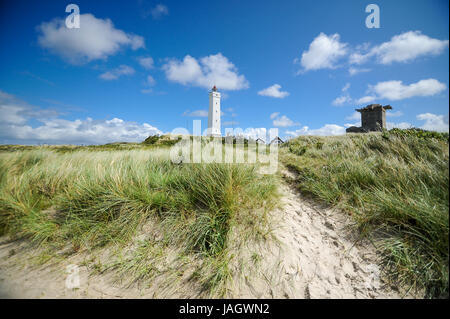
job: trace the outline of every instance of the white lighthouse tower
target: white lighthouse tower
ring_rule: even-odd
[[[217,89],[215,85],[209,93],[209,102],[208,125],[208,131],[207,136],[221,137],[221,122],[220,117],[221,113],[220,108],[220,94]]]

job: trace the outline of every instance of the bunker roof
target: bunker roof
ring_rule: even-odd
[[[383,106],[380,104],[370,104],[363,108],[357,109],[356,110],[356,111],[361,112],[373,111],[381,108],[386,110],[388,109],[392,109],[392,106],[389,105]]]

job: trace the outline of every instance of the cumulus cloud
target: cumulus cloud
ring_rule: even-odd
[[[267,96],[277,98],[283,98],[289,95],[289,92],[285,91],[280,91],[281,85],[277,84],[275,84],[271,86],[258,92],[258,95],[265,96]]]
[[[270,115],[270,119],[274,120],[273,121],[273,125],[276,127],[287,127],[299,125],[300,124],[293,121],[283,114],[281,117],[279,112],[275,112]]]
[[[220,53],[217,54],[204,57],[198,60],[190,55],[186,55],[182,61],[171,59],[163,66],[166,76],[169,81],[176,82],[185,85],[190,85],[199,87],[210,88],[215,84],[219,89],[228,90],[237,90],[249,88],[248,82],[243,75],[239,75],[236,67],[224,56]]]
[[[417,119],[425,122],[420,128],[427,130],[433,131],[444,132],[449,132],[449,120],[448,116],[432,114],[433,113],[425,113],[417,115]]]
[[[365,62],[372,56],[376,57],[376,61],[381,64],[390,64],[394,62],[409,62],[419,57],[430,55],[437,55],[443,52],[443,50],[449,46],[449,40],[444,40],[434,39],[422,34],[420,31],[410,31],[392,37],[390,41],[381,44],[372,48],[366,53],[356,52],[350,55],[349,62],[353,64],[361,64]]]
[[[437,94],[443,91],[447,88],[445,84],[440,82],[435,79],[425,79],[405,86],[402,81],[388,81],[380,82],[374,85],[369,85],[366,94],[369,94],[358,99],[354,99],[347,93],[347,89],[345,90],[345,94],[338,97],[332,102],[333,105],[338,106],[346,104],[351,104],[362,105],[374,102],[378,99],[399,100],[415,97],[432,96]]]
[[[94,120],[90,118],[83,120],[78,119],[74,120],[67,120],[59,118],[55,111],[42,109],[28,105],[27,103],[18,99],[13,96],[0,91],[0,143],[23,144],[35,144],[39,143],[56,144],[100,144],[117,141],[130,142],[138,142],[143,140],[150,135],[163,133],[161,131],[147,123],[140,124],[123,120],[115,117],[111,120]],[[34,127],[29,123],[33,120],[41,124]]]
[[[168,7],[162,4],[158,4],[151,10],[151,14],[154,19],[158,19],[162,17],[163,16],[168,15],[169,13]]]
[[[100,19],[91,14],[87,13],[80,15],[80,28],[76,28],[70,29],[65,26],[65,20],[58,18],[51,21],[41,23],[37,28],[39,33],[38,42],[40,46],[58,55],[70,63],[75,64],[85,63],[94,60],[101,59],[105,59],[109,56],[114,54],[124,47],[131,47],[134,51],[145,46],[143,37],[136,35],[127,33],[119,29],[116,29],[110,19]]]
[[[153,68],[154,66],[154,61],[152,57],[139,57],[138,60],[139,64],[144,68],[148,70]]]
[[[346,55],[348,51],[346,43],[340,42],[340,37],[337,33],[329,36],[321,32],[311,43],[308,50],[303,52],[300,61],[296,58],[293,63],[300,63],[302,68],[299,72],[305,72],[310,70],[327,69],[331,69],[336,68],[336,62],[341,58]]]
[[[397,62],[410,62],[420,57],[429,56],[435,56],[441,54],[449,45],[449,40],[443,40],[435,39],[423,34],[419,31],[409,31],[398,35],[393,36],[389,41],[370,47],[370,43],[364,43],[351,48],[345,43],[341,42],[339,34],[328,35],[321,33],[312,41],[308,49],[303,52],[300,59],[295,59],[294,62],[300,64],[302,68],[299,73],[305,72],[310,70],[327,69],[333,69],[338,67],[337,63],[343,57],[348,56],[348,63],[351,65],[360,65],[374,58],[376,63],[388,65]],[[351,76],[364,72],[370,72],[369,68],[358,68],[350,65],[348,71]]]
[[[101,74],[99,77],[104,80],[114,80],[119,78],[120,76],[125,75],[131,75],[135,73],[135,71],[132,67],[125,65],[121,65],[117,68],[106,72]]]
[[[417,127],[425,130],[441,132],[449,132],[449,120],[448,115],[444,116],[445,115],[438,115],[430,113],[424,113],[416,116],[417,120],[425,122]],[[387,122],[386,125],[388,129],[396,128],[405,129],[415,127],[411,123],[405,122],[395,123],[391,122]]]
[[[425,79],[408,85],[404,85],[402,81],[390,81],[380,82],[373,86],[369,86],[370,90],[374,92],[381,98],[385,98],[391,100],[399,100],[413,97],[418,96],[432,96],[438,94],[446,89],[446,85],[440,82],[435,79]]]
[[[291,136],[308,135],[316,135],[325,136],[338,135],[342,135],[346,133],[345,128],[345,127],[334,124],[326,124],[320,128],[316,129],[310,129],[307,125],[302,128],[294,131],[286,131],[286,134],[293,135]]]

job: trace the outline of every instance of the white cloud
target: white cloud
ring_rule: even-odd
[[[418,126],[419,128],[431,131],[444,132],[449,132],[449,122],[448,115],[444,116],[445,115],[438,115],[430,113],[424,113],[416,116],[419,121],[424,121],[423,125]],[[395,123],[391,122],[387,122],[386,125],[388,129],[396,128],[405,129],[415,127],[411,123],[405,122]]]
[[[138,60],[139,64],[144,68],[148,70],[153,68],[154,66],[154,61],[152,57],[139,57]]]
[[[199,61],[187,54],[182,61],[174,59],[169,60],[163,67],[168,80],[185,85],[191,85],[199,87],[210,88],[215,84],[219,89],[228,90],[237,90],[249,88],[248,82],[243,75],[238,75],[236,66],[220,53],[201,58]]]
[[[364,54],[359,52],[353,53],[350,57],[349,62],[355,64],[361,64],[367,61],[370,57],[375,56],[378,63],[389,65],[394,62],[410,62],[418,57],[430,55],[439,55],[443,50],[449,46],[449,40],[444,40],[434,39],[422,34],[420,31],[410,31],[392,37],[390,41],[386,42],[374,47]]]
[[[275,112],[270,115],[270,119],[273,120],[273,125],[276,127],[287,127],[299,125],[300,124],[293,121],[283,114],[281,117],[279,112]]]
[[[0,130],[0,134],[3,139],[11,140],[17,143],[23,142],[28,143],[68,144],[101,144],[118,141],[125,142],[140,142],[150,135],[157,134],[163,134],[160,130],[146,123],[140,124],[133,122],[128,122],[115,118],[109,121],[88,119],[80,120],[78,119],[73,121],[61,119],[54,119],[42,121],[43,125],[34,128],[29,125],[22,125],[18,126],[14,125],[8,127],[8,131],[3,131],[4,126]]]
[[[126,65],[121,65],[117,68],[106,72],[101,74],[99,77],[104,80],[114,80],[119,78],[120,76],[125,75],[131,75],[135,73],[135,71],[133,68]]]
[[[281,85],[277,84],[275,84],[271,86],[258,92],[258,95],[267,96],[277,98],[283,98],[289,95],[289,92],[285,91],[280,91]]]
[[[22,125],[26,123],[30,118],[42,119],[46,119],[55,117],[59,114],[55,110],[47,109],[41,109],[37,107],[31,105],[19,99],[12,95],[0,90],[0,124],[11,125]]]
[[[117,141],[130,142],[140,142],[150,135],[163,133],[161,131],[147,123],[140,124],[116,118],[109,120],[94,120],[90,118],[83,120],[78,119],[74,120],[66,120],[57,117],[57,113],[51,110],[46,110],[33,107],[22,101],[12,96],[0,91],[0,143],[23,144],[34,144],[38,143],[57,144],[100,144]],[[33,127],[29,124],[29,120],[36,120],[42,124]]]
[[[349,71],[350,76],[351,76],[355,75],[359,73],[370,72],[371,70],[372,69],[364,68],[360,68],[350,67],[348,71]]]
[[[351,103],[353,101],[348,93],[346,93],[343,95],[338,97],[334,100],[332,101],[332,105],[336,106],[340,106],[347,103]],[[351,85],[349,84],[351,83],[346,83],[342,89],[342,92],[347,92]]]
[[[356,52],[357,53],[352,53],[349,58],[349,63],[352,64],[361,64],[367,62],[370,56],[369,54],[363,54]]]
[[[206,110],[196,110],[191,112],[191,111],[188,110],[183,113],[183,116],[198,117],[208,117],[208,111]]]
[[[351,103],[352,101],[351,97],[347,94],[347,95],[340,96],[336,98],[336,99],[332,101],[332,104],[335,106],[339,106],[343,105],[347,103]]]
[[[358,121],[353,123],[346,123],[345,122],[344,127],[347,128],[354,126],[359,127],[361,126],[361,120]]]
[[[147,94],[152,92],[153,91],[151,87],[155,85],[157,83],[151,75],[148,75],[145,82],[144,83],[145,88],[143,89],[141,89],[141,93]]]
[[[162,4],[158,4],[151,10],[151,14],[154,19],[158,19],[165,15],[168,15],[169,13],[168,7]]]
[[[98,59],[105,59],[109,56],[114,54],[123,47],[128,46],[135,50],[145,46],[143,37],[126,33],[122,30],[116,29],[110,19],[99,19],[91,14],[87,13],[80,15],[80,28],[68,29],[65,25],[64,19],[55,19],[49,22],[43,22],[37,28],[39,33],[38,42],[40,46],[51,51],[70,63],[76,64],[83,63]]]
[[[278,117],[273,120],[273,125],[276,127],[286,127],[298,125],[299,124],[295,122],[288,118],[287,116],[283,115],[280,117]]]
[[[350,88],[351,84],[350,83],[346,83],[344,87],[342,88],[342,92],[345,92]]]
[[[390,81],[380,82],[375,85],[370,85],[366,93],[370,94],[357,99],[352,99],[348,93],[337,98],[331,103],[336,106],[346,104],[354,104],[358,105],[371,103],[378,99],[399,100],[419,96],[431,96],[439,93],[446,89],[446,85],[434,79],[425,79],[409,85],[405,85],[400,81]],[[399,114],[394,112],[391,116],[396,116],[393,114]]]
[[[360,98],[356,101],[356,104],[364,104],[372,102],[377,98],[374,96],[365,96]]]
[[[277,117],[280,113],[281,112],[275,112],[270,115],[270,119],[272,119],[272,120]]]
[[[303,52],[300,63],[303,69],[299,72],[305,71],[323,69],[331,69],[336,68],[336,63],[339,59],[347,54],[347,44],[341,43],[339,34],[335,34],[328,36],[321,32],[311,43],[308,50]],[[299,63],[298,58],[293,63]]]
[[[432,114],[433,113],[423,113],[425,114],[421,114],[417,115],[417,119],[425,122],[420,128],[427,130],[433,131],[444,132],[449,132],[449,121],[448,116]]]
[[[418,96],[430,96],[435,95],[441,92],[446,89],[446,85],[440,82],[435,79],[425,79],[408,85],[404,85],[401,81],[392,81],[380,82],[373,86],[369,86],[369,89],[377,94],[381,98],[385,98],[391,100],[399,100],[413,97]]]
[[[153,86],[157,83],[156,82],[152,76],[150,75],[148,75],[146,80],[146,84],[149,86]]]
[[[339,135],[344,135],[346,132],[345,127],[334,124],[325,124],[324,126],[318,129],[315,129],[311,130],[308,126],[304,126],[303,128],[293,131],[286,131],[286,134],[293,135],[291,136],[308,135],[318,135],[322,136]]]

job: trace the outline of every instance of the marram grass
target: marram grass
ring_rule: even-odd
[[[429,297],[448,297],[449,277],[449,162],[448,135],[417,134],[409,131],[398,135],[398,129],[390,133],[352,134],[336,137],[301,137],[291,140],[280,152],[281,160],[289,167],[298,173],[297,184],[300,190],[346,211],[353,216],[363,234],[370,235],[378,244],[382,254],[385,272],[391,279],[414,288],[424,289]]]
[[[204,260],[204,269],[197,274],[198,279],[204,287],[217,295],[223,295],[225,285],[229,277],[227,266],[230,255],[227,250],[230,229],[237,223],[248,226],[242,236],[256,236],[265,232],[264,225],[252,222],[274,207],[277,198],[275,179],[270,176],[260,176],[253,165],[219,164],[173,164],[169,159],[169,150],[165,148],[98,151],[82,149],[68,152],[54,151],[51,146],[0,153],[0,232],[11,236],[28,238],[39,245],[59,249],[70,245],[74,251],[95,249],[109,245],[113,247],[125,247],[131,243],[143,225],[150,219],[156,222],[163,235],[161,240],[154,242],[149,239],[140,243],[135,255],[119,263],[123,272],[137,279],[151,278],[153,257],[165,247],[173,246],[181,251],[180,258],[186,255],[194,255]]]

